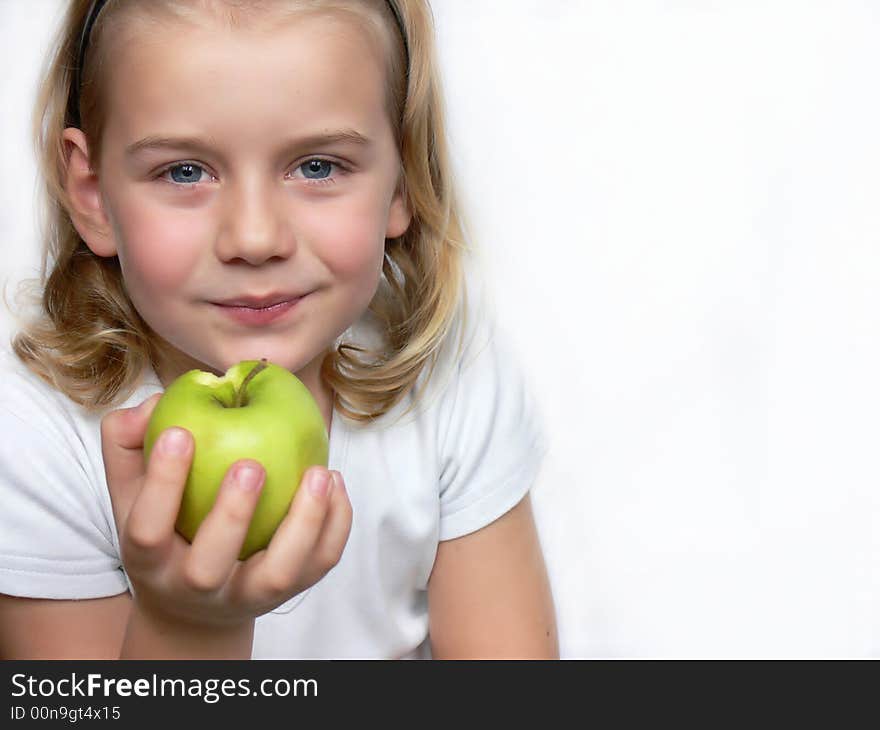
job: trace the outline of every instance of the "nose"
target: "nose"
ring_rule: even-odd
[[[288,224],[288,215],[282,190],[257,178],[253,177],[228,187],[222,202],[222,224],[218,234],[216,247],[218,256],[224,263],[242,259],[255,267],[274,258],[286,259],[294,253],[295,247],[293,232]]]

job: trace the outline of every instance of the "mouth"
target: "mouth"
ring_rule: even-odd
[[[302,298],[295,298],[263,306],[256,306],[232,304],[225,304],[221,303],[216,305],[228,309],[244,310],[251,311],[269,311],[294,304]]]
[[[212,303],[223,314],[240,324],[251,326],[264,325],[278,321],[288,313],[296,308],[298,304],[304,297],[296,297],[264,304],[249,304],[243,305],[235,301],[231,303]]]
[[[258,296],[246,295],[212,303],[219,306],[244,309],[263,310],[300,300],[305,295],[299,295],[287,293],[273,293],[263,296]]]

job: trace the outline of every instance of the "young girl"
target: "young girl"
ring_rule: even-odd
[[[545,449],[538,410],[508,348],[472,290],[448,163],[428,0],[71,0],[38,99],[34,131],[49,202],[39,316],[26,323],[4,355],[0,409],[0,654],[4,658],[132,658],[557,657],[553,604],[528,497]],[[163,389],[188,369],[221,373],[240,360],[264,358],[294,372],[310,390],[324,415],[330,441],[329,469],[311,467],[268,548],[241,562],[236,559],[264,479],[260,463],[244,460],[229,469],[214,506],[190,545],[173,528],[196,443],[185,429],[167,429],[145,467],[142,448],[146,424]]]

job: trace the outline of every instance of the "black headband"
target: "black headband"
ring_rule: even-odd
[[[79,127],[81,121],[79,117],[79,98],[82,82],[82,75],[85,57],[92,29],[100,12],[108,0],[92,0],[83,28],[78,47],[78,58],[75,70],[74,84],[70,96],[68,106],[68,120],[71,126]],[[388,5],[394,16],[403,40],[406,54],[407,69],[409,66],[409,49],[408,38],[402,16],[397,4],[396,0],[386,0]]]

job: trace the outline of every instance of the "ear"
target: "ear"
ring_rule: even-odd
[[[69,214],[76,230],[92,252],[101,257],[113,257],[117,252],[111,224],[105,212],[97,173],[91,169],[88,146],[84,133],[79,129],[71,127],[64,130],[61,140],[67,155],[67,165],[65,179],[65,189],[70,206]]]
[[[387,226],[385,238],[397,238],[405,234],[411,223],[413,216],[410,207],[408,197],[406,190],[404,175],[402,171],[400,175],[400,180],[390,206]]]

